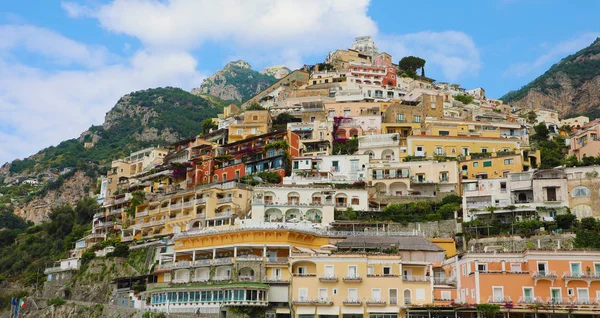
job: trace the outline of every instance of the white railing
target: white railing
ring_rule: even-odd
[[[523,304],[527,304],[542,303],[543,301],[541,297],[535,297],[531,296],[527,297],[525,296],[521,296],[518,301],[518,303]]]
[[[225,197],[227,198],[218,199],[217,202],[218,204],[229,203],[227,202],[232,202],[232,197]]]
[[[180,209],[182,206],[182,204],[180,203],[176,204],[172,204],[170,207],[171,210]]]
[[[206,201],[206,199],[204,198],[199,198],[201,199],[196,199],[195,202],[195,204],[200,205],[200,204],[204,204]]]
[[[123,236],[121,239],[122,242],[128,242],[133,241],[133,236]]]
[[[229,264],[233,263],[233,257],[227,257],[223,258],[215,258],[213,261],[214,264],[216,265]]]
[[[424,276],[412,275],[403,275],[402,277],[403,281],[408,282],[429,282],[429,277]]]
[[[512,302],[511,297],[509,296],[489,296],[488,301],[488,303],[503,303],[501,304]]]
[[[261,256],[253,255],[239,255],[241,256],[237,256],[236,260],[239,261],[262,261],[265,259]]]
[[[550,279],[554,279],[558,278],[558,276],[555,271],[537,271],[533,273],[532,278],[537,279],[543,278]]]
[[[138,212],[136,215],[136,217],[144,217],[148,215],[148,211],[144,211],[142,212]]]
[[[183,203],[183,206],[186,207],[191,207],[193,204],[193,199],[192,201],[188,201]]]
[[[94,218],[98,218],[103,217],[105,216],[105,212],[97,212],[99,213],[95,213],[93,217]]]

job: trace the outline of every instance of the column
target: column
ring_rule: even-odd
[[[238,257],[237,256],[237,246],[234,246],[234,258]]]
[[[503,260],[501,261],[502,271],[503,272],[507,271],[506,270],[506,262],[507,261]]]
[[[213,258],[212,256],[213,260],[216,258],[216,250],[217,249],[213,248]]]
[[[176,261],[176,253],[174,250],[173,255],[173,263],[177,262]]]
[[[196,252],[194,249],[192,256],[192,261],[195,261],[196,259]]]
[[[264,246],[263,247],[263,257],[265,258],[267,255],[267,249],[266,245]]]
[[[293,256],[292,255],[292,246],[289,246],[289,257]]]

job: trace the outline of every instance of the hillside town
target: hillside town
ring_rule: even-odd
[[[242,103],[228,105],[218,117],[210,119],[204,133],[172,144],[144,148],[112,162],[108,173],[100,178],[100,189],[95,198],[102,208],[94,215],[91,232],[76,242],[68,257],[45,269],[44,297],[69,298],[68,284],[87,256],[102,257],[122,247],[153,250],[146,262],[148,274],[116,278],[109,304],[157,313],[201,315],[205,317],[235,317],[245,309],[249,317],[294,317],[392,318],[475,317],[485,310],[514,317],[597,316],[600,312],[600,251],[572,249],[573,234],[562,233],[562,219],[600,218],[600,167],[583,163],[600,154],[600,122],[584,116],[562,120],[556,111],[545,109],[521,109],[486,96],[484,87],[468,88],[426,77],[424,59],[395,57],[379,51],[371,36],[357,37],[351,47],[330,52],[322,64],[308,65],[279,76],[278,81]],[[563,138],[569,158],[575,158],[573,166],[549,166],[543,162],[540,148],[531,141],[543,134],[546,139]],[[501,224],[514,232],[514,225],[542,223],[530,231],[538,238],[529,241],[530,235],[494,238],[490,224]]]

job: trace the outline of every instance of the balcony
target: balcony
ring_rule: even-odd
[[[194,267],[210,266],[212,263],[212,259],[199,259],[201,260],[196,260],[191,262],[191,266]]]
[[[386,301],[382,299],[376,298],[372,299],[368,299],[366,302],[367,306],[384,306],[386,305]]]
[[[555,271],[537,271],[533,273],[532,277],[534,281],[534,284],[537,284],[537,281],[542,280],[550,280],[553,284],[555,280],[559,278]]]
[[[216,265],[222,265],[233,264],[233,257],[226,257],[224,258],[216,258],[213,263]]]
[[[307,297],[301,297],[293,300],[293,303],[297,305],[325,305],[331,305],[334,303],[328,298],[315,298],[311,299]]]
[[[559,203],[563,201],[561,196],[560,196],[556,195],[558,196],[553,196],[547,197],[549,196],[544,196],[544,200],[543,198],[544,203]]]
[[[225,197],[227,198],[222,198],[217,200],[217,204],[222,204],[232,202],[232,197]]]
[[[113,215],[122,213],[124,209],[122,208],[116,208],[118,209],[114,209],[109,212],[109,215]]]
[[[282,277],[278,276],[266,276],[264,277],[264,281],[265,283],[276,284],[287,284],[291,282],[291,280],[289,279],[283,279]]]
[[[194,202],[195,201],[191,200],[189,201],[183,202],[183,207],[185,208],[192,207]]]
[[[136,215],[136,217],[144,217],[148,215],[148,211],[144,211],[142,212],[138,212]]]
[[[213,279],[212,280],[216,282],[225,282],[230,280],[231,278],[230,276],[226,276],[222,275],[224,276],[217,276],[213,277]]]
[[[408,282],[421,282],[425,283],[429,282],[429,277],[424,276],[410,275],[403,275],[402,277],[403,281]]]
[[[238,255],[236,259],[236,261],[253,261],[262,262],[264,259],[264,257],[256,255]]]
[[[288,264],[288,258],[286,257],[268,257],[267,260],[267,264]]]
[[[344,283],[345,282],[362,282],[363,278],[357,275],[349,275],[343,278]]]
[[[490,296],[487,302],[489,303],[496,304],[500,304],[511,303],[512,301],[510,297],[508,296]]]
[[[121,242],[129,242],[133,241],[133,236],[124,236],[121,238]]]
[[[47,268],[44,270],[44,274],[49,274],[66,271],[74,271],[78,270],[78,268],[74,266],[60,267],[62,266],[54,266],[56,267],[51,267]]]
[[[93,216],[93,218],[98,218],[103,217],[105,216],[105,212],[97,212],[99,213],[95,213]]]
[[[293,276],[296,277],[316,277],[316,274],[310,273],[293,273]]]
[[[347,299],[343,300],[343,305],[350,306],[360,306],[362,305],[362,301],[358,299]]]
[[[112,222],[99,222],[97,225],[97,227],[101,227],[102,228],[106,227],[110,227],[114,226],[114,222],[110,221]]]
[[[332,275],[324,275],[319,277],[319,281],[322,282],[338,282],[339,280],[339,278],[334,275],[330,274]]]
[[[198,198],[200,199],[196,199],[195,202],[196,205],[202,205],[206,203],[206,199],[204,198]]]
[[[171,204],[170,207],[171,210],[176,210],[181,209],[182,205],[181,203],[176,203],[178,204]]]
[[[543,301],[541,297],[527,297],[521,296],[518,301],[519,304],[539,304],[543,303]]]

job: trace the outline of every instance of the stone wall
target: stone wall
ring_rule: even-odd
[[[539,249],[543,250],[566,249],[573,249],[573,239],[575,238],[575,234],[550,234],[548,235],[538,235],[527,238],[523,238],[519,236],[501,237],[496,237],[477,239],[472,239],[468,241],[468,251],[483,252],[487,246],[488,251],[494,250],[498,251],[503,250],[507,252],[513,251],[518,252],[526,250],[532,250]]]
[[[419,231],[423,233],[427,237],[450,237],[454,234],[462,231],[462,226],[455,221],[457,220],[442,220],[444,221],[421,222],[413,223],[409,223],[405,225],[397,223],[388,225],[388,230],[392,232],[406,232]]]

